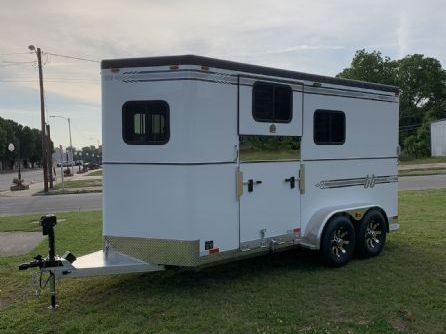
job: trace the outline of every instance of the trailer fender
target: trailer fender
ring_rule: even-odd
[[[315,212],[310,219],[305,229],[303,237],[300,244],[304,247],[316,250],[320,249],[320,242],[324,228],[331,217],[337,214],[346,214],[355,221],[359,221],[369,209],[374,207],[382,210],[387,220],[387,216],[383,210],[377,204],[365,203],[359,203],[357,204],[351,205],[336,206],[323,208]]]

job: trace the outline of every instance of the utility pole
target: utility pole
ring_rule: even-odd
[[[49,181],[49,188],[52,189],[53,189],[53,173],[52,154],[51,146],[50,131],[50,125],[48,124],[46,124],[47,141],[47,145],[48,151],[47,149],[48,157],[48,161]]]
[[[43,79],[42,69],[41,54],[41,49],[39,48],[36,49],[34,45],[31,45],[27,48],[31,51],[35,51],[37,56],[39,75],[40,97],[41,115],[42,147],[42,162],[43,166],[44,186],[44,192],[48,193],[48,169],[46,141],[46,134],[45,109],[44,102]]]

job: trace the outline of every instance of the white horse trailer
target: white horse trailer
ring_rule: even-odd
[[[196,56],[189,55],[102,61],[103,201],[103,229],[104,251],[78,259],[70,272],[76,277],[76,269],[96,267],[90,273],[157,270],[166,266],[194,267],[297,246],[320,250],[327,265],[340,266],[349,261],[355,251],[361,257],[375,256],[383,249],[387,232],[398,229],[397,216],[398,113],[399,91],[397,87],[301,73]],[[110,271],[110,264],[118,265]]]
[[[323,250],[327,264],[341,265],[349,260],[355,247],[362,256],[377,255],[384,245],[386,232],[397,229],[397,170],[399,90],[395,87],[306,74],[195,56],[166,57],[108,60],[102,62],[104,217],[103,229],[105,249],[114,249],[149,263],[176,266],[195,266],[256,252],[263,252],[296,245]]]

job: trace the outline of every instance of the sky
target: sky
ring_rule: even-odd
[[[305,72],[333,76],[349,65],[357,49],[378,50],[395,60],[416,52],[436,58],[445,66],[446,62],[446,21],[444,17],[446,2],[441,0],[407,1],[391,0],[360,1],[346,0],[281,0],[235,1],[164,0],[50,1],[0,0],[0,117],[12,119],[24,125],[40,128],[40,107],[38,77],[35,53],[28,52],[28,45],[32,44],[42,49],[45,98],[47,115],[71,118],[73,147],[101,144],[101,115],[100,60],[105,59],[186,54],[193,54]],[[66,119],[54,117],[48,119],[54,144],[65,146],[69,145],[68,126]],[[77,60],[50,54],[84,58],[93,61]]]

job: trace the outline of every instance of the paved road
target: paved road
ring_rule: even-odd
[[[399,190],[418,190],[436,188],[446,188],[446,175],[444,174],[442,175],[437,175],[415,176],[399,177]]]
[[[15,215],[29,213],[46,213],[66,211],[86,211],[102,209],[102,193],[88,193],[86,194],[77,194],[38,196],[10,197],[0,196],[0,216]],[[417,190],[433,188],[446,188],[446,175],[433,175],[429,176],[421,176],[399,177],[399,190]]]
[[[88,211],[100,209],[102,208],[102,193],[86,193],[84,194],[73,194],[57,195],[37,196],[15,197],[0,197],[0,216],[15,215],[29,213],[35,213],[44,214],[53,212],[72,211]]]
[[[31,170],[25,170],[21,172],[22,179],[24,179],[26,183],[30,183],[43,182],[43,174],[41,169],[35,169]],[[16,170],[12,173],[4,173],[0,174],[0,191],[8,190],[10,187],[12,183],[13,178],[17,177],[18,174]]]

